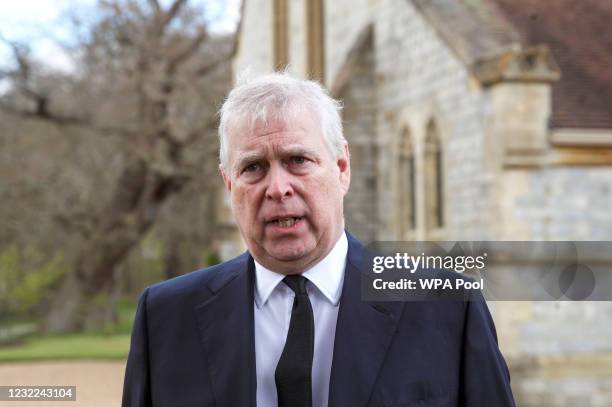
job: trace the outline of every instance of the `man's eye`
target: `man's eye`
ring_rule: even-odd
[[[258,171],[261,167],[261,165],[257,163],[253,163],[251,164],[250,164],[245,167],[244,166],[243,172],[251,173],[254,172]]]
[[[293,163],[298,165],[302,165],[306,163],[307,161],[308,160],[304,157],[300,156],[293,156],[295,157],[291,157],[292,164]]]

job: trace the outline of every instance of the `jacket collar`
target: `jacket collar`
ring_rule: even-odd
[[[256,406],[256,382],[253,309],[254,303],[254,262],[248,251],[235,260],[233,265],[218,273],[207,283],[212,296],[195,308],[196,316],[213,389],[218,406]],[[361,297],[362,275],[360,265],[363,249],[362,245],[347,232],[348,242],[348,252],[337,324],[330,384],[329,406],[366,406],[403,310],[403,302],[362,302]]]
[[[403,302],[364,302],[361,298],[361,286],[368,283],[367,277],[362,274],[362,262],[363,246],[353,237],[348,232],[349,246],[344,283],[337,324],[330,384],[329,406],[363,406],[367,405],[377,377],[395,333],[403,310]]]
[[[194,308],[214,396],[219,407],[232,407],[237,406],[256,407],[256,383],[253,306],[254,300],[253,294],[254,266],[252,257],[247,252],[235,260],[233,265],[216,274],[206,285],[213,295]]]
[[[344,272],[348,250],[348,241],[346,233],[343,232],[331,250],[325,257],[312,267],[302,273],[333,306],[337,306],[341,296],[342,283],[344,276]],[[255,303],[258,308],[262,307],[285,276],[272,271],[255,261]]]

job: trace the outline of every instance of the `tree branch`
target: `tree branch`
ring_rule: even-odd
[[[85,118],[74,116],[67,116],[49,112],[47,108],[47,103],[39,103],[36,111],[31,111],[20,109],[0,101],[0,109],[10,114],[27,119],[40,120],[62,127],[72,126],[84,128],[104,134],[112,134],[124,136],[135,136],[137,133],[124,128],[108,126],[100,126]]]
[[[17,70],[12,74],[17,77],[24,82],[28,81],[30,76],[31,69],[30,68],[30,63],[28,59],[29,48],[21,44],[11,41],[0,35],[0,40],[8,45],[11,49],[16,62],[17,62]]]
[[[187,147],[203,136],[201,135],[207,134],[212,131],[216,131],[218,123],[217,117],[215,116],[204,125],[196,129],[192,130],[186,138],[181,143],[183,147]]]
[[[96,216],[85,212],[74,212],[69,214],[61,213],[57,213],[51,217],[53,220],[68,231],[75,231],[81,234],[82,237],[88,238],[92,235],[93,229],[97,222]]]
[[[199,48],[204,41],[208,38],[208,34],[207,30],[203,27],[201,27],[197,35],[185,49],[184,49],[171,58],[167,68],[167,73],[174,73],[177,67],[183,62],[194,54]]]
[[[228,54],[217,60],[201,67],[194,72],[195,76],[202,77],[207,75],[213,71],[218,67],[233,57],[236,53],[238,49],[238,41],[239,37],[238,33],[240,33],[243,21],[242,17],[239,20],[237,29],[233,39],[232,47]],[[240,15],[244,16],[245,6],[245,1],[241,0],[240,11]]]
[[[166,13],[164,13],[160,22],[161,26],[162,29],[166,27],[176,16],[182,8],[187,2],[187,0],[175,0],[171,7],[170,8]]]
[[[197,77],[203,77],[209,74],[219,67],[220,66],[225,63],[231,58],[231,54],[230,54],[214,61],[197,69],[193,74]]]
[[[159,0],[148,0],[149,5],[152,7],[155,12],[156,17],[157,16],[160,16],[162,12],[160,5],[158,1]]]

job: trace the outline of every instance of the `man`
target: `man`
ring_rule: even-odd
[[[344,230],[343,201],[350,184],[349,151],[341,130],[340,107],[318,84],[274,73],[239,85],[230,93],[221,110],[220,139],[220,170],[230,195],[234,216],[249,251],[231,261],[152,286],[143,293],[138,307],[126,373],[123,406],[291,406],[471,406],[495,407],[514,406],[507,368],[497,346],[493,324],[484,301],[390,302],[365,302],[361,300],[359,263],[363,248]]]

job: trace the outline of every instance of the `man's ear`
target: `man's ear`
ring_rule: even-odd
[[[231,181],[228,176],[224,170],[223,166],[220,163],[219,168],[220,172],[223,179],[223,181],[228,192],[231,192]]]
[[[349,191],[351,173],[350,172],[350,155],[347,142],[345,143],[343,148],[343,152],[341,156],[337,160],[337,164],[340,171],[340,184],[343,191],[343,196]]]

